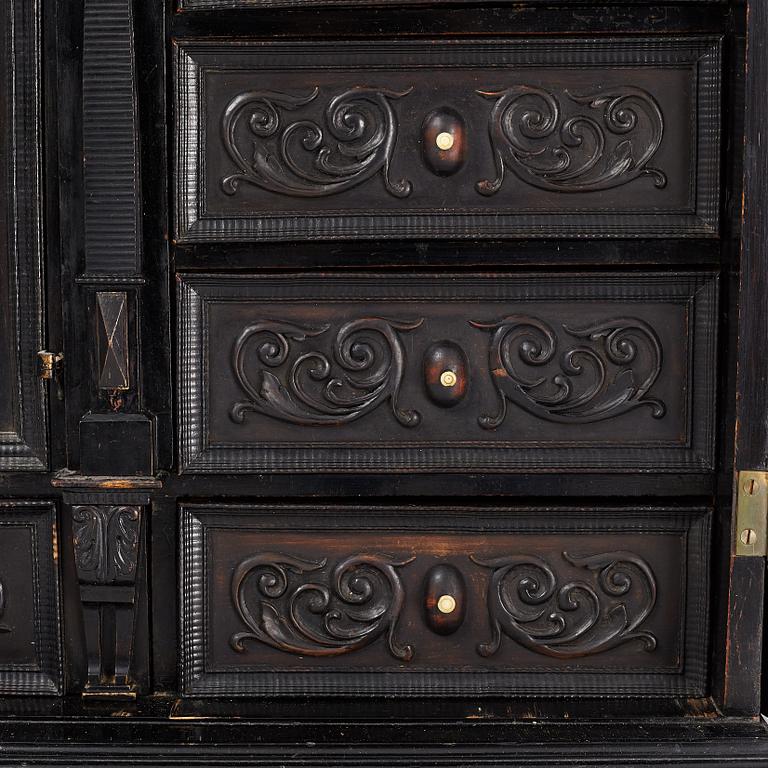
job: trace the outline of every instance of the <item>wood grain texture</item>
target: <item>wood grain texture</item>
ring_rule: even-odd
[[[761,695],[761,676],[759,672],[762,661],[764,614],[762,599],[765,588],[765,559],[757,557],[734,557],[731,561],[731,568],[728,577],[730,591],[727,609],[726,647],[723,661],[725,666],[722,696],[723,708],[728,714],[748,716],[759,710]]]
[[[231,277],[186,275],[180,284],[179,355],[182,467],[184,472],[322,471],[341,472],[599,471],[705,471],[711,468],[714,391],[714,353],[717,286],[710,273],[551,275],[512,276],[494,275],[358,275]],[[421,361],[431,345],[448,337],[462,347],[473,375],[465,399],[448,409],[431,397]]]
[[[177,155],[175,174],[178,242],[199,242],[345,238],[626,237],[713,236],[718,232],[720,101],[720,40],[711,37],[655,39],[487,40],[222,44],[179,40],[175,62]],[[464,118],[470,150],[461,172],[438,178],[422,159],[422,124],[429,112],[448,107]],[[266,68],[272,73],[266,79],[256,73]]]
[[[709,513],[705,509],[648,507],[436,508],[427,514],[413,507],[247,505],[185,505],[181,514],[182,677],[185,694],[197,696],[267,694],[436,695],[519,696],[534,695],[699,696],[704,694],[707,649]],[[467,621],[450,636],[437,636],[424,620],[424,581],[432,566],[445,563],[459,570],[467,584]]]

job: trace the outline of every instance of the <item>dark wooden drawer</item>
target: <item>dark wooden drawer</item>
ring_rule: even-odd
[[[178,41],[175,75],[177,92],[177,239],[183,242],[206,241],[392,237],[451,238],[587,236],[620,237],[714,236],[718,232],[720,97],[720,43],[716,37],[685,38],[544,39],[330,42],[297,43]]]
[[[180,280],[179,375],[181,466],[183,472],[326,471],[565,471],[602,470],[707,471],[712,469],[717,281],[712,273],[552,274],[531,275],[462,275],[182,276]]]
[[[710,512],[704,509],[628,507],[541,507],[535,508],[373,507],[199,504],[181,508],[182,685],[187,695],[399,694],[404,695],[562,695],[585,694],[702,696],[705,690]]]
[[[56,539],[56,518],[54,505],[42,502],[0,502],[0,695],[23,694],[60,694],[62,676],[60,652],[58,577],[58,545]]]

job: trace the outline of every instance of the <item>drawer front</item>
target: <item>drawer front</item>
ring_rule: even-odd
[[[179,41],[176,64],[178,157],[176,180],[179,241],[272,240],[306,238],[421,237],[706,236],[717,234],[720,103],[720,42],[714,38],[620,39],[271,43]]]
[[[630,471],[638,469],[702,472],[712,469],[717,281],[713,274],[669,273],[664,274],[421,276],[342,275],[267,277],[180,276],[180,347],[181,467],[184,472],[324,471]]]
[[[59,631],[58,552],[55,509],[53,505],[39,502],[0,502],[0,695],[17,694],[56,694],[61,692],[61,660]]]
[[[313,506],[190,505],[182,508],[181,577],[183,688],[187,695],[397,694],[402,695],[667,695],[702,696],[705,692],[710,512],[688,508],[555,508],[499,509]]]

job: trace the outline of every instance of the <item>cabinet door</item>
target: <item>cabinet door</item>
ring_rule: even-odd
[[[46,418],[44,385],[38,377],[36,352],[42,348],[42,302],[40,184],[39,62],[37,55],[38,32],[35,15],[23,9],[23,3],[10,3],[1,11],[4,40],[0,52],[0,71],[13,74],[3,79],[0,89],[0,170],[3,188],[0,194],[0,237],[3,245],[0,249],[0,471],[44,470],[47,465]]]
[[[48,695],[60,693],[62,676],[59,626],[58,573],[58,545],[56,535],[56,516],[53,504],[48,502],[0,501],[0,694]]]

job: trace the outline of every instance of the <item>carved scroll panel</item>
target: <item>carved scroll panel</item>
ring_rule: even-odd
[[[492,331],[489,358],[489,368],[499,395],[499,406],[497,414],[480,416],[479,423],[485,429],[496,429],[505,421],[508,400],[544,420],[565,424],[588,424],[610,419],[644,406],[653,419],[663,419],[668,412],[665,402],[648,395],[662,371],[664,351],[658,335],[652,326],[637,318],[615,318],[602,320],[577,329],[563,323],[559,331],[536,316],[512,315],[495,322],[471,322],[474,327]]]
[[[628,643],[649,653],[658,649],[658,637],[643,626],[656,607],[658,586],[654,571],[646,560],[635,552],[622,551],[604,552],[586,555],[574,555],[563,549],[561,557],[568,565],[584,569],[587,577],[570,580],[559,578],[551,561],[532,555],[516,554],[487,559],[471,555],[472,563],[492,570],[487,595],[492,637],[478,646],[478,652],[485,657],[492,657],[500,650],[503,635],[538,653],[555,658],[574,659],[601,653]]]
[[[308,426],[332,426],[351,422],[374,410],[385,401],[389,402],[392,415],[402,426],[418,426],[421,416],[415,411],[405,411],[399,408],[397,399],[406,363],[405,353],[400,334],[418,328],[424,320],[391,320],[361,317],[342,324],[333,338],[331,355],[312,346],[312,338],[324,336],[331,330],[330,324],[315,327],[261,320],[244,328],[235,342],[231,363],[236,378],[247,398],[231,405],[230,416],[237,423],[245,423],[247,412],[252,411],[289,423]],[[256,373],[248,373],[248,358],[256,355],[259,365]],[[276,374],[290,358],[293,358],[282,382]]]
[[[321,119],[290,119],[289,114],[317,101],[320,88],[305,94],[258,91],[249,91],[236,95],[225,109],[221,123],[221,137],[227,152],[239,171],[223,178],[221,182],[225,194],[236,195],[242,182],[291,197],[320,197],[338,194],[361,184],[381,172],[386,191],[397,197],[407,197],[411,192],[411,184],[403,179],[394,182],[389,176],[389,167],[397,136],[397,124],[391,101],[408,95],[410,90],[401,92],[357,86],[330,98]],[[245,132],[240,128],[243,123],[247,125]]]
[[[99,505],[73,505],[72,510],[73,539],[76,565],[80,582],[92,584],[131,583],[135,582],[138,555],[141,508],[136,506],[118,505]]]
[[[495,237],[716,235],[718,211],[719,43],[716,39],[529,40],[373,43],[181,44],[177,65],[177,133],[180,150],[178,181],[178,236],[187,241],[424,236]],[[446,132],[424,134],[425,121],[443,115]],[[462,160],[447,174],[440,169],[452,150]],[[438,165],[429,160],[436,146]]]
[[[502,91],[490,92],[480,91],[479,94],[495,102],[489,118],[489,134],[497,166],[497,177],[478,182],[476,191],[485,196],[495,195],[502,187],[507,169],[511,170],[521,182],[555,192],[595,192],[625,185],[645,175],[650,177],[656,189],[664,189],[669,181],[666,173],[650,165],[661,145],[665,134],[665,122],[659,103],[650,92],[629,86],[620,86],[611,91],[600,90],[588,95],[576,95],[568,91],[558,95],[554,91],[527,85],[517,85]]]
[[[373,643],[384,634],[388,651],[396,658],[409,662],[413,655],[413,647],[397,643],[394,631],[406,596],[397,570],[413,559],[402,561],[383,555],[358,554],[343,559],[327,571],[328,559],[306,560],[281,553],[263,553],[246,558],[239,563],[232,578],[231,596],[240,618],[249,629],[231,635],[230,644],[235,651],[244,651],[251,641],[263,643],[287,653],[312,657],[331,657],[349,653]],[[248,581],[253,581],[254,589],[248,589]]]
[[[444,681],[455,690],[476,690],[480,671],[484,676],[483,691],[513,691],[542,684],[557,692],[692,691],[701,685],[702,647],[706,629],[708,515],[702,510],[612,509],[430,510],[405,509],[193,506],[183,511],[182,595],[185,690],[189,693],[291,692],[294,682],[309,692],[359,686],[357,692],[392,689],[423,693]],[[448,631],[438,631],[423,610],[429,573],[453,572],[434,597],[439,611],[448,617],[461,600],[465,617]],[[343,670],[340,679],[325,674]]]
[[[444,470],[558,468],[570,471],[593,468],[703,471],[711,466],[714,395],[714,345],[717,287],[714,275],[679,273],[634,275],[458,276],[359,276],[220,278],[188,276],[182,282],[180,327],[181,352],[182,463],[185,471],[337,470],[436,469]]]

